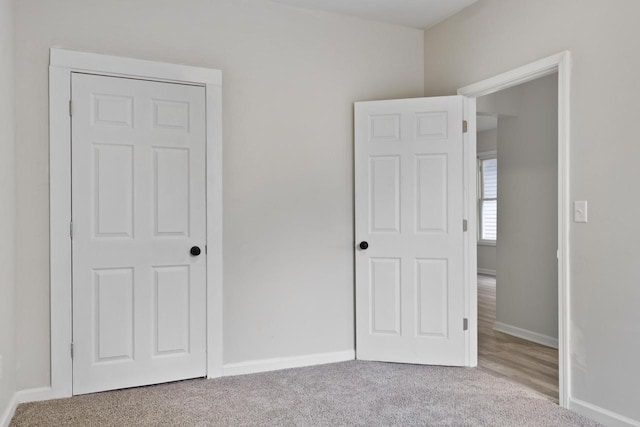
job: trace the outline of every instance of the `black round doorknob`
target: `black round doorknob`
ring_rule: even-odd
[[[365,250],[366,250],[369,246],[368,242],[364,241],[362,241],[359,245],[360,249]]]
[[[201,249],[197,246],[193,246],[190,250],[190,254],[193,256],[197,256],[201,254]]]

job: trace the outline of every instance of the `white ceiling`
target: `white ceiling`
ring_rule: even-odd
[[[273,0],[277,2],[303,8],[320,10],[394,24],[422,29],[428,28],[444,20],[477,1],[478,0]]]
[[[478,115],[476,123],[477,128],[477,132],[480,132],[497,128],[497,116],[490,116]]]

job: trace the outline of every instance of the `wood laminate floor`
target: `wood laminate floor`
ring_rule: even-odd
[[[558,350],[492,330],[496,314],[496,279],[492,276],[478,275],[478,360],[480,369],[495,375],[505,377],[535,390],[545,395],[558,404]]]

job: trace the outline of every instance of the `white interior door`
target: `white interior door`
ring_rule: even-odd
[[[463,163],[463,96],[442,97],[355,103],[356,294],[356,350],[358,359],[408,363],[460,366],[465,364],[464,298]]]
[[[203,87],[74,73],[72,79],[72,231],[73,275],[73,393],[78,394],[206,376],[206,271],[205,126],[205,91]],[[197,256],[191,254],[192,247],[200,247],[201,253]]]

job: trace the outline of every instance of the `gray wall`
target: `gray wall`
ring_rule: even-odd
[[[496,313],[496,321],[551,338],[558,338],[557,235],[557,131],[558,104],[557,73],[505,91],[516,91],[521,94],[518,117],[498,117],[497,141],[498,145],[498,225]]]
[[[477,113],[482,113],[503,116],[517,116],[519,112],[519,108],[522,95],[521,89],[520,91],[517,86],[508,91],[501,91],[488,95],[477,98]]]
[[[424,89],[423,31],[299,9],[264,0],[191,0],[188,6],[176,0],[22,0],[17,3],[17,179],[18,183],[17,312],[18,388],[22,389],[49,385],[48,146],[48,59],[51,46],[222,69],[223,75],[224,195],[224,363],[354,349],[353,204],[353,101],[421,96]]]
[[[496,246],[481,245],[479,244],[477,248],[477,268],[485,270],[496,271]],[[478,153],[497,150],[497,129],[493,129],[477,133],[477,151]]]
[[[640,200],[630,193],[640,176],[637,160],[640,156],[640,146],[628,125],[636,123],[640,90],[637,80],[640,62],[637,18],[640,14],[640,3],[636,0],[615,0],[604,2],[597,0],[481,0],[460,13],[427,31],[425,35],[425,92],[427,96],[452,94],[461,87],[567,49],[571,50],[573,57],[571,108],[571,160],[570,199],[589,201],[589,224],[571,224],[571,267],[570,310],[571,346],[570,387],[573,398],[640,421],[640,406],[638,402],[638,379],[640,375],[640,329],[638,325],[638,302],[640,298],[640,271],[637,267]]]
[[[14,315],[15,291],[15,219],[15,131],[14,112],[15,108],[14,73],[14,25],[13,0],[0,0],[0,189],[0,354],[2,358],[2,376],[0,380],[0,418],[1,418],[16,389],[15,374],[15,319]]]
[[[477,151],[478,153],[497,150],[497,129],[490,129],[482,132],[478,132],[476,136],[477,140]],[[486,96],[482,98],[487,98]]]

